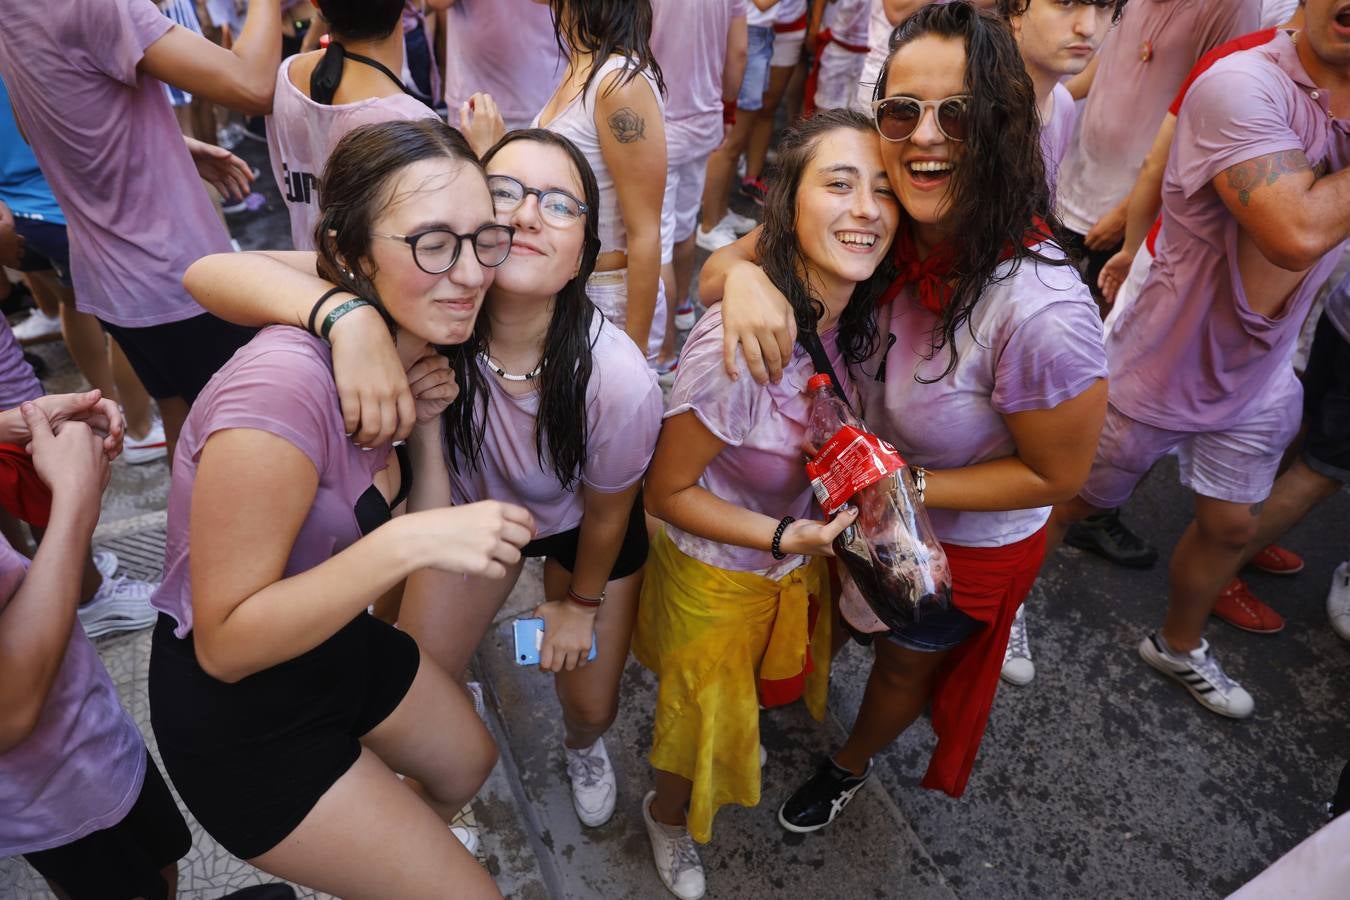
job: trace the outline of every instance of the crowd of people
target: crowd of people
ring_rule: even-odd
[[[823,719],[832,657],[851,639],[873,655],[861,707],[843,743],[776,803],[779,824],[797,834],[826,828],[870,777],[873,759],[928,710],[937,739],[922,785],[958,798],[966,789],[1000,684],[1029,685],[1042,564],[1064,541],[1127,567],[1152,567],[1160,554],[1118,512],[1156,462],[1173,454],[1196,513],[1170,555],[1167,600],[1136,652],[1213,714],[1246,719],[1256,704],[1204,637],[1210,616],[1261,634],[1285,624],[1238,576],[1244,566],[1293,575],[1304,562],[1278,540],[1350,477],[1350,173],[1350,3],[1333,0],[367,0],[70,0],[7,7],[0,54],[0,258],[38,308],[14,328],[0,327],[0,856],[23,855],[62,898],[170,898],[191,839],[163,775],[218,845],[275,877],[341,897],[499,896],[460,816],[498,759],[469,663],[531,557],[544,560],[538,666],[554,676],[570,795],[583,826],[608,822],[621,792],[603,738],[618,714],[629,650],[659,681],[642,812],[657,874],[674,896],[700,898],[717,809],[761,803],[760,710],[799,701]],[[951,604],[901,627],[865,628],[841,606],[832,548],[858,512],[822,513],[803,463],[813,376],[821,375],[906,462],[951,566]],[[119,578],[116,555],[90,546],[112,459],[172,466],[162,583]],[[149,716],[165,772],[152,759],[89,638],[153,626]],[[229,149],[248,135],[265,142],[292,245],[240,253],[226,226],[261,175]],[[62,336],[91,391],[45,396],[23,344]],[[1350,560],[1330,576],[1329,626],[1350,641]],[[1344,816],[1314,840],[1350,841]],[[280,883],[237,896],[289,897]]]

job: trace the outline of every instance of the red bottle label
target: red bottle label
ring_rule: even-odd
[[[850,426],[843,426],[805,466],[818,502],[827,514],[833,514],[859,491],[877,482],[906,465],[896,449],[875,435]]]

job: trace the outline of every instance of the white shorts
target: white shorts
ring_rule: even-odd
[[[863,68],[867,58],[866,54],[847,50],[832,42],[822,51],[814,103],[817,109],[832,109],[848,107],[854,105],[859,89]]]
[[[692,236],[698,223],[702,195],[706,177],[707,157],[700,157],[668,168],[661,221],[662,264],[670,263],[672,259],[674,246]]]
[[[1126,279],[1122,284],[1103,324],[1104,338],[1110,335],[1123,310],[1132,304],[1137,297],[1146,279],[1154,258],[1146,243],[1141,245],[1134,258]]]
[[[771,67],[783,68],[796,66],[801,60],[806,33],[806,28],[795,31],[787,32],[776,32],[774,36],[773,53],[770,63]]]
[[[622,331],[626,324],[628,286],[626,269],[611,271],[593,273],[587,281],[586,290],[588,297],[609,320]],[[656,366],[665,334],[666,318],[666,300],[663,280],[657,279],[658,294],[647,345],[644,349],[649,366]]]
[[[1255,504],[1268,498],[1284,452],[1297,433],[1302,415],[1302,387],[1290,371],[1287,380],[1241,422],[1222,431],[1196,433],[1165,430],[1131,418],[1109,405],[1092,468],[1079,496],[1098,508],[1109,509],[1123,505],[1155,462],[1172,452],[1178,457],[1181,483],[1201,496],[1234,503]]]

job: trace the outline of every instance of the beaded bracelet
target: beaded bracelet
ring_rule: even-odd
[[[324,293],[314,304],[308,317],[307,326],[307,330],[316,337],[319,336],[317,328],[317,317],[320,310],[324,303],[325,303],[336,294],[344,292],[344,289],[340,287],[333,287]]]
[[[340,304],[327,315],[323,323],[320,336],[323,340],[328,341],[331,330],[337,321],[351,311],[364,306],[374,306],[371,302],[363,298],[355,297]]]
[[[787,555],[781,550],[781,540],[786,529],[791,523],[795,521],[795,517],[791,516],[784,516],[779,522],[773,537],[771,544],[771,554],[775,560],[783,560]]]

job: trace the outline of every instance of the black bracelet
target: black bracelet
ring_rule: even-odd
[[[328,314],[321,327],[320,337],[325,341],[329,341],[330,332],[336,322],[348,313],[358,308],[375,305],[363,298],[355,297],[342,303]]]
[[[786,529],[791,523],[795,521],[795,517],[791,516],[784,516],[779,522],[773,537],[771,544],[771,554],[775,560],[781,560],[787,556],[781,549],[781,540]]]
[[[336,294],[345,291],[340,287],[333,287],[324,293],[314,304],[309,315],[307,325],[307,329],[312,335],[318,336],[317,325],[317,319],[319,311],[323,304]]]

